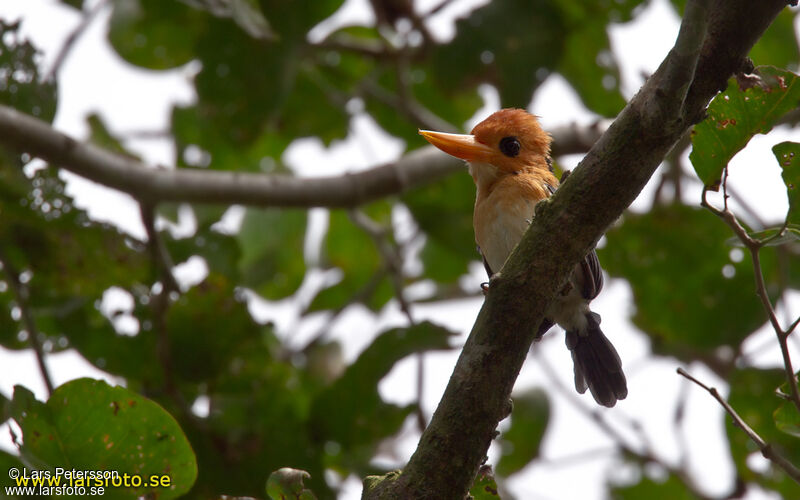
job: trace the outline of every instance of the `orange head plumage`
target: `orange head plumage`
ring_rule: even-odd
[[[449,134],[424,130],[420,130],[420,134],[432,144],[450,155],[463,159],[474,165],[490,164],[503,173],[511,174],[543,168],[548,169],[547,158],[549,157],[551,138],[541,127],[536,117],[521,109],[508,108],[495,112],[473,128],[471,134]]]

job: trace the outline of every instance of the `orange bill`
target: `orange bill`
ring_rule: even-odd
[[[477,141],[473,135],[463,134],[455,134],[423,130],[419,130],[419,134],[423,136],[430,143],[446,153],[458,158],[471,162],[487,162],[494,153],[493,149],[486,145]]]

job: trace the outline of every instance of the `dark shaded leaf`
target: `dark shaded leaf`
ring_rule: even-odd
[[[587,20],[583,26],[572,30],[565,41],[562,58],[558,69],[574,88],[587,108],[601,115],[608,117],[615,117],[627,102],[619,91],[620,77],[619,70],[611,50],[605,23],[591,22]]]
[[[671,474],[664,480],[655,480],[645,476],[641,481],[628,486],[615,485],[611,486],[610,493],[611,500],[637,500],[645,498],[651,500],[700,500],[679,478]]]
[[[195,46],[207,28],[207,20],[210,16],[201,10],[190,7],[187,3],[177,1],[149,0],[116,0],[110,20],[108,35],[109,42],[119,55],[132,64],[145,68],[157,70],[167,69],[182,65],[196,57]]]
[[[393,296],[393,289],[388,277],[382,275],[384,267],[383,259],[370,236],[350,220],[346,212],[342,210],[330,211],[330,222],[323,249],[324,253],[323,262],[328,266],[340,269],[343,273],[342,281],[320,292],[315,298],[310,306],[311,310],[339,308],[352,300],[362,303],[373,309],[379,309]],[[367,207],[367,213],[384,226],[389,223],[391,205],[384,201]]]
[[[780,405],[773,414],[776,426],[780,431],[800,439],[800,414],[794,404],[787,401]]]
[[[472,225],[472,212],[475,196],[475,189],[472,179],[465,173],[450,176],[436,183],[416,189],[405,194],[402,199],[412,213],[416,222],[425,233],[427,237],[426,247],[422,250],[422,257],[426,272],[433,279],[444,282],[452,282],[467,271],[468,263],[481,257],[477,252]]]
[[[378,440],[397,432],[405,418],[413,409],[413,405],[402,407],[382,402],[377,390],[378,382],[389,372],[396,362],[413,353],[436,349],[445,349],[449,348],[448,339],[454,334],[439,326],[427,322],[411,327],[393,329],[380,334],[373,342],[344,373],[341,377],[319,394],[312,403],[310,419],[314,435],[320,440],[337,442],[343,449],[354,450],[364,446],[372,450]]]
[[[513,396],[513,409],[510,417],[511,427],[502,435],[501,446],[501,457],[496,468],[497,474],[502,476],[507,477],[521,470],[538,456],[542,439],[548,424],[550,413],[550,405],[546,392],[540,389],[534,389],[525,393]]]
[[[751,50],[749,56],[756,65],[769,65],[796,70],[800,54],[794,27],[795,11],[788,9],[784,9],[777,16],[756,43]]]
[[[282,298],[295,292],[303,280],[305,269],[303,254],[307,214],[298,210],[285,210],[248,208],[240,230],[236,238],[241,249],[241,256],[238,267],[243,279],[242,284],[251,287],[266,298],[272,300]]]
[[[79,470],[107,470],[147,477],[151,475],[169,475],[171,487],[167,488],[106,488],[106,496],[117,499],[136,498],[144,495],[157,494],[159,498],[175,498],[189,490],[197,475],[197,467],[192,449],[177,422],[162,408],[155,403],[122,387],[112,387],[102,381],[83,378],[71,381],[56,389],[46,404],[37,401],[29,390],[17,385],[11,405],[12,415],[22,429],[24,442],[21,451],[25,460],[39,468],[52,470],[57,467],[72,468]]]
[[[509,0],[502,2],[492,2],[475,10],[465,19],[458,20],[456,24],[457,34],[451,42],[436,48],[433,57],[433,67],[436,71],[436,77],[443,88],[463,88],[481,81],[495,84],[500,94],[502,107],[523,106],[530,101],[533,92],[543,80],[536,77],[538,68],[555,68],[561,58],[566,32],[562,13],[555,3],[545,0]]]
[[[761,81],[750,88],[741,89],[735,79],[731,79],[727,89],[722,93],[717,95],[708,107],[708,117],[693,128],[692,135],[692,150],[690,158],[697,174],[706,186],[716,190],[720,182],[723,170],[734,155],[744,147],[755,134],[768,132],[783,114],[795,108],[800,102],[800,79],[791,72],[767,66],[756,68]]]
[[[729,229],[708,211],[681,205],[657,206],[648,214],[626,214],[622,224],[607,233],[608,244],[598,251],[602,263],[611,276],[625,277],[632,286],[635,303],[634,323],[651,337],[655,352],[675,355],[686,361],[713,353],[721,345],[736,346],[764,322],[764,314],[759,302],[753,294],[754,280],[751,262],[747,258],[738,263],[730,261],[730,248],[725,243],[729,237]],[[734,276],[727,278],[723,275],[723,267]]]

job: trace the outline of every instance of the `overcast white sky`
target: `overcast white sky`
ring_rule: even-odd
[[[85,114],[98,110],[114,131],[166,129],[170,110],[174,102],[189,103],[195,98],[190,79],[197,65],[161,72],[139,70],[121,60],[105,41],[107,11],[94,22],[74,47],[61,72],[56,128],[77,138],[86,137]],[[661,456],[674,463],[679,458],[671,421],[680,381],[674,372],[678,361],[671,359],[645,359],[649,354],[649,341],[632,327],[628,319],[633,307],[630,290],[625,282],[612,279],[592,307],[603,315],[603,326],[617,346],[625,366],[630,385],[629,398],[608,413],[617,422],[629,417],[639,420]],[[382,132],[368,116],[354,117],[349,137],[326,148],[313,138],[294,142],[283,157],[300,175],[317,175],[316,165],[325,165],[325,173],[361,169],[396,158],[403,152],[404,144]],[[623,91],[629,98],[642,84],[642,74],[653,72],[674,41],[679,21],[666,0],[654,0],[632,23],[613,27],[610,32],[614,49],[621,62]],[[530,467],[510,481],[509,488],[521,498],[578,498],[589,500],[604,498],[602,484],[609,479],[626,479],[632,471],[619,465],[610,454],[600,454],[579,464],[564,466],[542,464]],[[721,409],[707,394],[691,390],[688,407],[686,435],[693,467],[708,494],[727,492],[733,480],[733,467],[727,455]],[[766,219],[778,220],[786,213],[787,203],[777,164],[763,159],[772,157],[770,146],[785,139],[800,140],[796,132],[785,131],[755,141],[732,162],[731,185],[740,192],[757,193],[750,201]],[[79,14],[54,0],[4,0],[0,2],[0,19],[23,19],[22,30],[44,53],[44,67],[49,67],[67,35],[79,22]],[[543,448],[544,456],[551,460],[611,444],[608,438],[574,410],[562,396],[553,397],[553,414]],[[113,222],[137,237],[145,236],[135,203],[128,197],[68,174],[70,194],[95,217]],[[558,75],[552,75],[537,93],[528,109],[541,117],[545,128],[576,121],[586,123],[594,119]],[[392,303],[376,317],[353,307],[334,325],[333,338],[345,339],[345,356],[351,361],[372,339],[375,332],[387,326],[403,324],[403,317]],[[45,392],[30,352],[11,352],[0,348],[0,390],[9,397],[14,384],[24,384],[44,400]],[[482,302],[475,299],[442,304],[415,306],[414,313],[418,319],[430,319],[467,334]],[[428,354],[424,407],[429,416],[435,408],[456,358],[456,352]],[[388,399],[406,404],[414,399],[415,364],[405,359],[381,382],[380,391]],[[47,357],[57,385],[78,376],[100,377],[119,383],[91,366],[72,350]],[[564,384],[571,388],[572,365],[560,334],[551,334],[541,345],[542,354],[551,362]],[[253,312],[259,319],[272,319],[285,329],[296,326],[293,301],[271,304],[254,300]],[[432,30],[443,39],[453,35],[453,19],[485,1],[462,0],[429,21]],[[348,0],[340,12],[314,32],[318,36],[344,20],[369,22],[372,18],[367,0]],[[147,140],[127,144],[152,163],[172,164],[172,147],[167,141]],[[517,389],[541,385],[546,378],[535,360],[528,360],[519,379]],[[486,106],[468,124],[472,125],[500,106],[493,89],[484,88]],[[414,450],[418,437],[410,424],[400,446],[401,462]],[[725,385],[700,365],[689,367],[698,377],[725,390]],[[327,318],[319,316],[296,331],[293,339],[298,342]],[[760,364],[775,364],[780,358],[777,347],[759,353]],[[359,498],[361,482],[350,477],[344,498]],[[632,207],[642,211],[650,207],[652,184]],[[202,274],[203,265],[196,263],[181,270],[188,281]],[[764,329],[747,343],[756,347],[770,341],[771,331]],[[699,182],[686,192],[685,201],[699,201]],[[0,448],[11,449],[7,431],[0,427]],[[795,293],[791,301],[791,311],[800,312],[800,300]],[[439,3],[435,0],[419,0],[420,11]],[[324,222],[324,210],[314,216]],[[581,401],[592,408],[590,396]],[[479,269],[471,281],[480,282]],[[494,446],[489,456],[497,457]],[[764,498],[756,493],[747,498]]]

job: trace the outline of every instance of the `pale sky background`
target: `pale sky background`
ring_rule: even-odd
[[[171,71],[144,71],[121,60],[105,40],[109,12],[107,8],[81,37],[61,70],[56,128],[78,139],[87,137],[86,114],[98,110],[113,132],[166,129],[173,103],[191,104],[195,97],[190,81],[197,68],[196,62]],[[676,398],[683,381],[674,373],[680,362],[671,358],[650,358],[649,340],[629,323],[633,306],[630,288],[624,280],[610,280],[592,308],[603,315],[603,327],[617,347],[629,378],[629,397],[612,410],[599,409],[624,433],[628,417],[640,421],[660,458],[674,464],[680,457],[672,423]],[[558,464],[559,459],[587,450],[612,449],[611,440],[556,392],[551,392],[552,415],[542,450],[545,461],[516,474],[506,486],[521,499],[569,499],[598,500],[604,497],[604,482],[632,479],[633,469],[624,466],[610,453],[596,453],[581,461]],[[316,139],[295,140],[283,158],[299,175],[319,175],[322,164],[326,174],[358,170],[401,156],[405,144],[385,134],[366,114],[353,117],[348,137],[326,148]],[[632,96],[642,83],[642,74],[654,71],[674,41],[680,21],[666,0],[654,0],[630,23],[611,27],[610,36],[622,70],[622,86],[626,97]],[[693,473],[705,492],[716,495],[730,490],[734,477],[733,465],[728,455],[721,408],[709,395],[693,387],[688,400],[685,433]],[[759,136],[732,161],[730,183],[739,193],[754,193],[748,200],[766,220],[782,219],[788,206],[778,167],[769,148],[782,140],[800,140],[799,133],[780,129],[768,137]],[[0,19],[23,19],[21,32],[43,51],[44,68],[49,68],[66,37],[81,20],[78,13],[53,0],[0,0]],[[135,202],[127,196],[63,172],[70,194],[97,219],[110,221],[140,239],[145,235]],[[353,306],[334,324],[331,338],[342,339],[347,361],[353,360],[382,328],[404,324],[404,318],[393,301],[376,316]],[[545,129],[574,122],[589,123],[595,119],[559,75],[550,76],[527,108],[540,117]],[[258,320],[274,320],[281,336],[292,332],[291,343],[302,345],[327,317],[321,314],[299,325],[297,321],[298,298],[271,303],[252,297],[251,309]],[[31,352],[13,352],[0,348],[0,391],[10,397],[14,384],[23,384],[45,400],[45,391]],[[415,319],[430,319],[463,333],[456,343],[463,344],[480,307],[481,299],[414,306]],[[429,416],[436,407],[459,351],[453,352],[426,354],[425,412]],[[73,350],[46,357],[56,385],[81,376],[101,377],[113,383],[125,383],[94,368]],[[404,359],[379,385],[385,399],[403,404],[414,400],[415,360]],[[540,345],[541,354],[553,365],[561,382],[572,391],[572,364],[563,342],[563,333],[552,331]],[[342,9],[312,32],[313,37],[322,36],[345,21],[372,22],[368,0],[347,0]],[[426,22],[438,38],[453,37],[454,19],[486,1],[461,0]],[[780,354],[771,329],[764,328],[747,341],[745,351],[758,350],[758,366],[778,366]],[[136,140],[125,144],[152,163],[172,165],[173,146],[164,140]],[[419,436],[409,418],[399,446],[399,456],[381,455],[380,462],[400,467],[414,450]],[[515,388],[520,390],[548,383],[536,359],[528,358]],[[182,283],[193,283],[202,278],[206,264],[196,258],[176,271]],[[500,106],[495,90],[483,87],[485,107],[466,125],[466,130]],[[687,366],[695,376],[727,393],[726,385],[701,364]],[[658,172],[632,208],[641,211],[648,210]],[[360,498],[360,479],[346,478],[343,499]],[[697,205],[700,195],[700,182],[694,182],[685,190],[684,201]],[[313,210],[312,225],[321,230],[327,222],[326,210]],[[0,448],[12,449],[7,424],[0,427]],[[788,308],[795,316],[800,312],[800,294],[791,293]],[[478,265],[466,281],[476,288],[483,279]],[[319,285],[319,273],[305,282],[298,296]],[[438,0],[418,0],[418,11],[424,12]],[[239,217],[234,209],[225,220],[234,228]],[[596,406],[587,394],[580,401],[588,409]],[[184,218],[179,231],[191,230],[191,219]],[[754,491],[747,499],[772,498]],[[497,459],[496,445],[489,450],[490,462]],[[106,300],[127,300],[122,292]],[[574,157],[566,165],[572,168],[580,158]],[[659,470],[648,471],[659,478]]]

